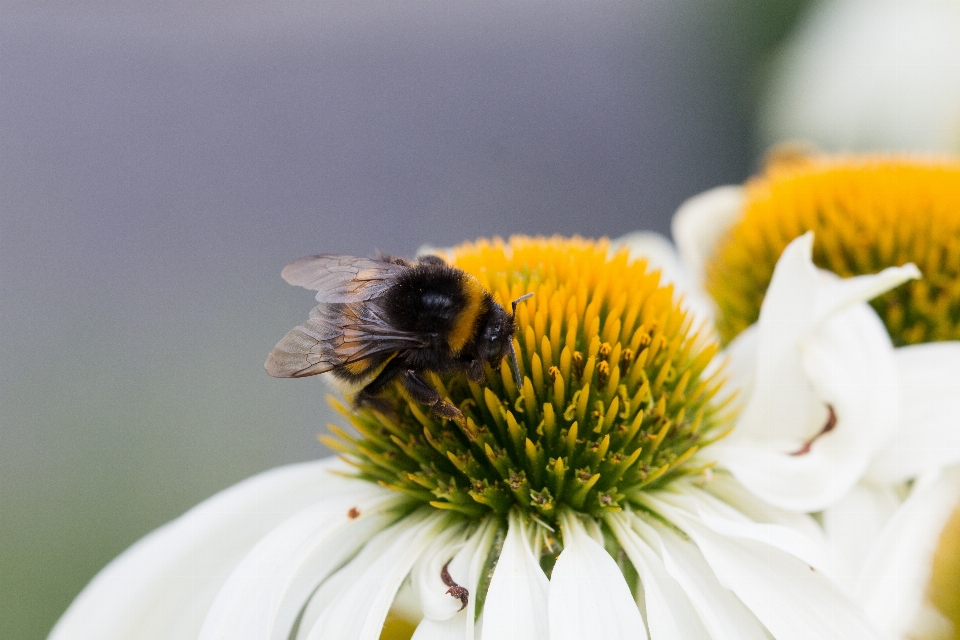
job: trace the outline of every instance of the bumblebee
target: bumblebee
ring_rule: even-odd
[[[273,377],[305,377],[329,372],[353,391],[357,405],[381,406],[379,395],[388,383],[397,378],[410,396],[444,418],[463,420],[461,412],[424,379],[425,372],[445,373],[462,370],[475,384],[484,382],[483,362],[498,364],[506,354],[510,356],[514,379],[520,387],[520,376],[512,339],[515,332],[514,318],[517,304],[534,294],[528,294],[512,302],[512,313],[508,313],[473,276],[447,264],[439,256],[424,256],[413,261],[387,256],[371,259],[342,255],[323,254],[300,259],[286,266],[281,275],[288,283],[316,291],[319,304],[310,313],[308,321],[287,333],[269,355],[264,367]]]

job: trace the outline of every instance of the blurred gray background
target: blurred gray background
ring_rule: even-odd
[[[315,437],[329,418],[319,380],[271,380],[261,368],[268,352],[286,330],[303,321],[312,303],[311,293],[285,285],[278,272],[290,260],[317,252],[412,254],[421,244],[448,245],[479,236],[552,233],[616,236],[642,227],[666,232],[672,211],[688,196],[721,183],[743,180],[755,163],[751,125],[758,81],[770,52],[792,23],[803,2],[751,0],[440,1],[340,2],[62,0],[0,3],[0,572],[0,638],[41,639],[82,586],[109,560],[145,533],[216,491],[258,471],[323,454]]]

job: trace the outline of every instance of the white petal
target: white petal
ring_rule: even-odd
[[[677,211],[672,222],[672,233],[682,260],[687,266],[694,286],[702,290],[705,267],[714,254],[718,243],[741,215],[745,198],[742,186],[721,186],[693,197],[684,202]]]
[[[805,513],[801,513],[776,507],[760,499],[729,474],[722,471],[717,471],[712,474],[710,481],[703,484],[702,489],[738,511],[752,521],[759,523],[768,523],[781,525],[797,531],[817,544],[826,544],[822,528],[814,519]]]
[[[908,263],[899,267],[889,267],[876,274],[870,274],[842,279],[829,272],[821,272],[821,277],[826,278],[829,284],[819,288],[813,313],[814,322],[818,323],[858,303],[869,301],[875,297],[895,288],[908,280],[921,278],[922,274],[914,264]]]
[[[491,580],[484,606],[484,620],[481,638],[485,640],[500,640],[504,638],[519,640],[544,640],[548,638],[547,608],[548,580],[531,550],[530,541],[516,512],[511,512],[507,535]]]
[[[342,466],[339,460],[331,459],[282,467],[250,478],[216,495],[141,540],[104,568],[75,600],[50,634],[51,640],[93,638],[103,640],[137,638],[147,640],[157,639],[196,638],[204,618],[219,589],[239,561],[253,545],[279,523],[309,504],[364,483],[329,474],[328,469]]]
[[[645,638],[643,620],[624,577],[616,563],[603,547],[590,536],[582,523],[573,514],[565,513],[560,516],[564,548],[556,562],[550,580],[549,609],[550,639],[605,640]]]
[[[822,515],[823,526],[828,540],[832,564],[834,568],[832,575],[842,586],[852,589],[871,548],[901,502],[891,486],[878,486],[861,482],[856,485],[839,501],[825,510]]]
[[[466,585],[470,594],[468,604],[462,615],[466,616],[466,640],[473,640],[479,631],[475,627],[477,604],[477,596],[481,580],[485,577],[485,571],[490,552],[499,530],[497,519],[489,518],[474,534],[451,564],[457,564],[459,570],[461,560],[468,560]]]
[[[902,481],[934,468],[960,461],[960,342],[937,342],[896,349],[894,355],[901,392],[900,423],[892,438],[888,439],[874,459],[868,472],[868,477],[875,481],[889,483]]]
[[[351,579],[323,611],[307,636],[311,640],[377,640],[388,611],[401,584],[416,561],[444,531],[456,525],[450,514],[428,508],[406,516],[390,528],[383,531],[357,555],[357,568],[352,561],[339,571],[336,575],[349,575]],[[379,538],[390,541],[385,548],[373,543]],[[375,554],[371,563],[369,556]]]
[[[682,480],[673,491],[652,492],[643,498],[655,507],[667,504],[684,511],[688,517],[695,519],[716,533],[732,538],[740,538],[761,542],[783,551],[826,573],[830,573],[826,545],[822,535],[817,529],[809,526],[795,528],[772,522],[755,522],[715,497]]]
[[[661,555],[668,572],[681,586],[699,614],[701,619],[715,640],[766,640],[768,636],[759,621],[733,593],[719,582],[698,548],[692,543],[683,539],[672,530],[662,525],[653,527],[659,538]]]
[[[650,539],[657,537],[649,525],[632,515],[623,512],[609,515],[606,520],[622,548],[639,574],[643,589],[647,623],[651,640],[665,640],[675,638],[691,639],[711,637],[702,624],[696,611],[681,587],[667,572],[660,557],[634,529],[646,532]]]
[[[269,638],[279,640],[288,638],[294,622],[317,585],[354,554],[368,540],[398,517],[393,510],[397,506],[397,494],[367,482],[373,491],[361,496],[338,496],[303,510],[280,525],[258,543],[236,568],[219,593],[205,620],[199,638],[214,640],[226,637],[236,640]],[[347,514],[352,509],[361,513],[353,519]]]
[[[715,456],[752,492],[775,506],[800,511],[819,511],[839,499],[863,476],[870,460],[895,427],[899,395],[892,344],[879,318],[860,298],[913,275],[910,268],[888,270],[879,276],[865,276],[843,280],[817,271],[811,260],[812,234],[808,233],[789,244],[778,263],[756,327],[756,365],[746,406],[731,437],[715,446]],[[829,407],[834,408],[836,420],[830,433],[821,433],[829,422]],[[745,357],[741,349],[733,355],[741,362]]]
[[[383,532],[369,540],[352,560],[322,583],[311,598],[305,609],[300,622],[297,636],[297,640],[305,640],[314,628],[326,609],[358,579],[380,560],[381,556],[387,553],[394,541],[395,535],[400,529],[394,529]],[[411,602],[403,603],[404,591],[410,597],[406,599],[412,602],[413,607],[404,606],[403,609],[410,609],[409,613],[416,613],[410,618],[415,619],[421,615],[409,583],[402,585],[390,608],[395,608],[399,605],[409,605]],[[407,521],[407,526],[416,521]]]
[[[417,564],[411,573],[413,588],[425,618],[440,620],[448,619],[463,610],[472,621],[475,611],[477,589],[482,576],[482,572],[498,529],[496,518],[485,519],[467,538],[465,533],[451,538],[449,542],[442,544],[436,542],[433,547]],[[441,571],[446,563],[449,577],[458,585],[468,590],[468,601],[465,607],[459,598],[447,593],[450,588],[441,580]],[[473,637],[472,626],[469,635]]]
[[[683,511],[661,501],[651,500],[660,514],[681,528],[697,545],[721,583],[730,588],[778,640],[834,639],[839,640],[880,638],[880,633],[868,623],[858,606],[827,578],[800,560],[766,544],[743,538],[734,539],[718,534]]]
[[[903,635],[908,629],[921,608],[932,565],[932,559],[940,533],[960,498],[960,467],[955,466],[940,474],[917,482],[912,493],[895,514],[872,549],[854,591],[869,615],[879,625],[897,635]]]
[[[757,329],[754,374],[755,385],[751,390],[744,412],[731,439],[739,440],[748,437],[775,438],[786,442],[785,446],[792,446],[806,438],[810,430],[810,412],[815,400],[800,359],[799,346],[811,331],[811,317],[819,276],[810,258],[813,236],[808,233],[789,244],[784,250],[776,266],[761,309]]]

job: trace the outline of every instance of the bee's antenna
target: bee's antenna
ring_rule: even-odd
[[[516,299],[512,303],[512,313],[515,318],[516,315],[516,310],[519,303],[529,298],[533,297],[534,292],[530,292]]]
[[[510,339],[509,346],[509,353],[511,360],[511,365],[515,383],[517,387],[518,391],[522,388],[522,382],[517,359],[512,338]],[[517,306],[521,302],[533,296],[534,292],[530,292],[516,299],[512,303],[512,319],[515,319]]]

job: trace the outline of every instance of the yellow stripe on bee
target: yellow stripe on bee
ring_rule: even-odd
[[[484,302],[487,292],[476,278],[469,274],[465,274],[462,282],[463,292],[466,298],[465,304],[461,312],[456,317],[448,337],[448,346],[453,353],[459,353],[474,335],[477,319],[483,310]]]
[[[344,369],[351,374],[357,376],[363,375],[369,368],[369,363],[368,359],[356,361],[343,365]]]
[[[371,366],[372,360],[368,358],[348,363],[339,367],[357,378],[350,380],[335,377],[330,379],[342,390],[347,393],[354,393],[358,391],[375,379],[394,358],[397,354],[393,353],[383,362],[375,366]]]

